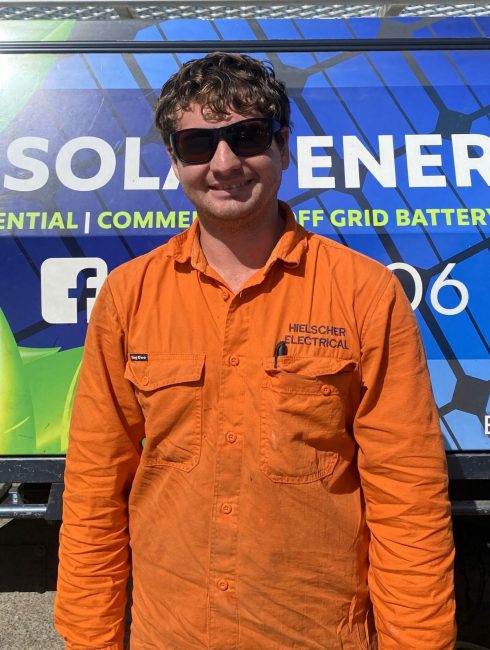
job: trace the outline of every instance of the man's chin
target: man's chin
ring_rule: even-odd
[[[234,205],[233,209],[223,210],[214,210],[211,212],[208,210],[203,213],[199,212],[199,218],[200,222],[205,229],[220,231],[224,233],[229,233],[249,231],[262,221],[263,217],[263,211],[255,209],[250,209],[243,205],[239,206]]]
[[[242,197],[224,197],[208,203],[203,207],[201,211],[197,210],[199,214],[204,214],[210,218],[216,220],[231,221],[251,217],[260,211],[260,206],[258,201],[252,200],[249,196],[248,198]]]

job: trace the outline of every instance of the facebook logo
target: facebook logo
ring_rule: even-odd
[[[85,312],[87,322],[89,321],[92,308],[97,294],[108,273],[106,262],[100,258],[50,258],[45,260],[41,267],[41,311],[43,319],[47,322],[53,324],[76,324],[79,319],[79,313]]]

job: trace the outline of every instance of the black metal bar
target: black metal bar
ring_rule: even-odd
[[[16,42],[0,41],[0,53],[81,53],[86,52],[109,53],[203,53],[213,51],[268,52],[341,52],[420,50],[483,50],[490,49],[490,38],[477,38],[419,38],[339,39],[319,39],[291,40],[281,39],[245,41],[164,41],[160,42],[146,41],[84,41],[36,42],[32,41]]]
[[[63,482],[65,462],[65,457],[8,457],[4,456],[0,458],[0,483],[46,483]]]
[[[490,480],[490,453],[474,452],[476,453],[460,453],[447,455],[448,472],[451,480]]]
[[[490,516],[490,500],[476,500],[472,501],[452,501],[452,514],[455,516]]]
[[[64,483],[53,483],[50,488],[50,490],[45,517],[46,520],[62,520],[62,498],[64,490]]]
[[[62,482],[64,473],[65,457],[12,457],[2,456],[0,460],[0,483],[22,483]],[[447,459],[450,480],[490,480],[490,453],[476,452],[474,453],[448,453]]]

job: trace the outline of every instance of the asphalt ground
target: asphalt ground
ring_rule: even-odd
[[[34,592],[20,592],[0,593],[0,650],[60,650],[64,649],[64,644],[56,632],[52,623],[54,598],[55,592],[50,591],[41,594]]]

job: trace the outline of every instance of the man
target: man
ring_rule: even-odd
[[[283,170],[288,167],[289,103],[283,86],[266,66],[246,56],[218,53],[187,63],[163,87],[155,115],[177,176],[199,215],[198,222],[160,248],[113,271],[103,287],[92,314],[74,411],[68,455],[56,617],[57,627],[71,650],[122,649],[124,613],[131,552],[133,591],[131,646],[134,650],[214,648],[363,650],[452,650],[454,643],[451,531],[444,454],[423,351],[414,315],[395,277],[381,265],[330,240],[308,233],[296,224],[289,208],[276,200]]]

